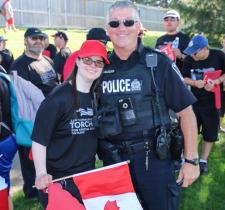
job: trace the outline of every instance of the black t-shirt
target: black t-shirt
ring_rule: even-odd
[[[61,51],[57,53],[53,60],[53,61],[55,65],[55,69],[57,73],[62,75],[64,66],[65,63],[67,58],[68,58],[71,53],[70,49],[68,48],[64,48],[60,50]]]
[[[19,76],[29,81],[39,88],[43,93],[46,96],[58,83],[57,75],[54,68],[53,64],[49,58],[43,56],[40,60],[28,57],[28,56],[24,54],[14,61],[10,69],[10,71],[17,71]]]
[[[7,49],[3,49],[5,50],[0,51],[0,63],[4,68],[7,72],[8,74],[9,72],[9,71],[13,61],[14,61],[13,54]]]
[[[156,42],[155,48],[159,49],[166,45],[166,44],[171,43],[177,38],[175,37],[179,37],[179,43],[178,47],[180,50],[182,54],[183,52],[186,48],[187,47],[190,40],[190,38],[185,34],[181,32],[177,32],[179,33],[172,35],[166,34],[158,38]],[[183,62],[181,59],[177,59],[176,62],[177,65],[181,72],[182,68]]]
[[[73,104],[72,86],[67,82],[56,87],[42,103],[37,113],[35,124],[32,136],[32,140],[47,147],[47,167],[48,173],[52,174],[54,178],[60,177],[88,170],[94,168],[95,162],[95,157],[97,146],[97,140],[92,120],[93,114],[91,103],[91,95],[88,93],[84,93],[78,92],[79,109],[75,110]]]
[[[55,57],[57,52],[57,48],[52,44],[49,44],[47,48],[46,47],[45,51],[49,52],[49,56],[51,59],[55,59],[53,58]]]
[[[204,72],[210,71],[221,70],[223,75],[225,72],[225,55],[222,51],[218,50],[210,49],[209,51],[209,55],[206,60],[196,61],[190,56],[189,56],[184,60],[183,73],[184,77],[190,78],[194,80],[204,79]],[[214,103],[215,105],[214,93],[207,91],[203,88],[199,89],[200,88],[191,87],[191,90],[194,94],[198,100],[195,105],[197,106],[206,107],[211,106],[215,106]]]
[[[12,128],[11,122],[10,99],[10,92],[8,88],[8,84],[6,80],[1,77],[0,78],[0,121],[5,123],[11,130]],[[10,132],[2,126],[1,125],[0,134],[0,141],[2,140],[10,134]]]

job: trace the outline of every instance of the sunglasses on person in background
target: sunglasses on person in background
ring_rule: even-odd
[[[45,40],[45,37],[43,36],[33,36],[29,38],[33,41],[37,41],[39,39],[41,41]]]
[[[167,22],[169,21],[174,22],[178,20],[176,17],[168,17],[164,18],[164,21]]]
[[[95,60],[91,58],[87,57],[85,58],[80,58],[83,62],[84,64],[88,65],[92,65],[94,62],[95,66],[95,67],[99,68],[103,68],[105,64],[104,61],[100,60]]]
[[[108,24],[111,28],[115,28],[120,27],[118,26],[122,23],[125,27],[130,27],[134,25],[134,23],[138,22],[139,21],[135,20],[129,19],[131,20],[126,19],[124,20],[113,20],[108,23]]]

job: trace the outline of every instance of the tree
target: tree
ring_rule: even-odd
[[[212,1],[206,0],[174,0],[172,6],[180,11],[182,18],[184,21],[184,28],[183,28],[185,32],[191,35],[193,35],[197,33],[204,33],[209,39],[210,43],[214,45],[214,46],[218,46],[220,38],[225,32],[225,1],[223,0],[216,0]]]

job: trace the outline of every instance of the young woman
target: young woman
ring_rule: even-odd
[[[92,169],[95,167],[95,157],[97,146],[97,140],[92,120],[93,115],[92,102],[91,103],[92,95],[91,89],[96,79],[98,79],[102,72],[104,65],[109,63],[105,46],[101,42],[94,40],[88,40],[83,43],[78,53],[78,57],[76,63],[72,80],[64,83],[55,88],[43,102],[38,111],[32,136],[33,141],[32,146],[33,159],[36,171],[36,179],[35,184],[36,188],[40,190],[45,189],[52,180],[58,178],[70,175]],[[65,189],[71,193],[76,198],[81,201],[78,191],[74,185],[72,179],[68,179],[63,181]],[[40,200],[43,206],[46,207],[47,203],[47,196],[48,195],[39,190]]]

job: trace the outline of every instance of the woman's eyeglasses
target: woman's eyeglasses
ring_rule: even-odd
[[[125,27],[130,27],[134,25],[134,23],[138,22],[138,21],[130,19],[131,20],[126,19],[124,20],[113,20],[108,23],[108,24],[111,28],[115,28],[120,27],[118,26],[122,23]]]
[[[80,58],[83,62],[84,64],[88,65],[92,65],[94,62],[95,66],[95,67],[99,68],[103,68],[105,64],[104,61],[100,60],[95,60],[89,57],[85,57],[87,58]]]

